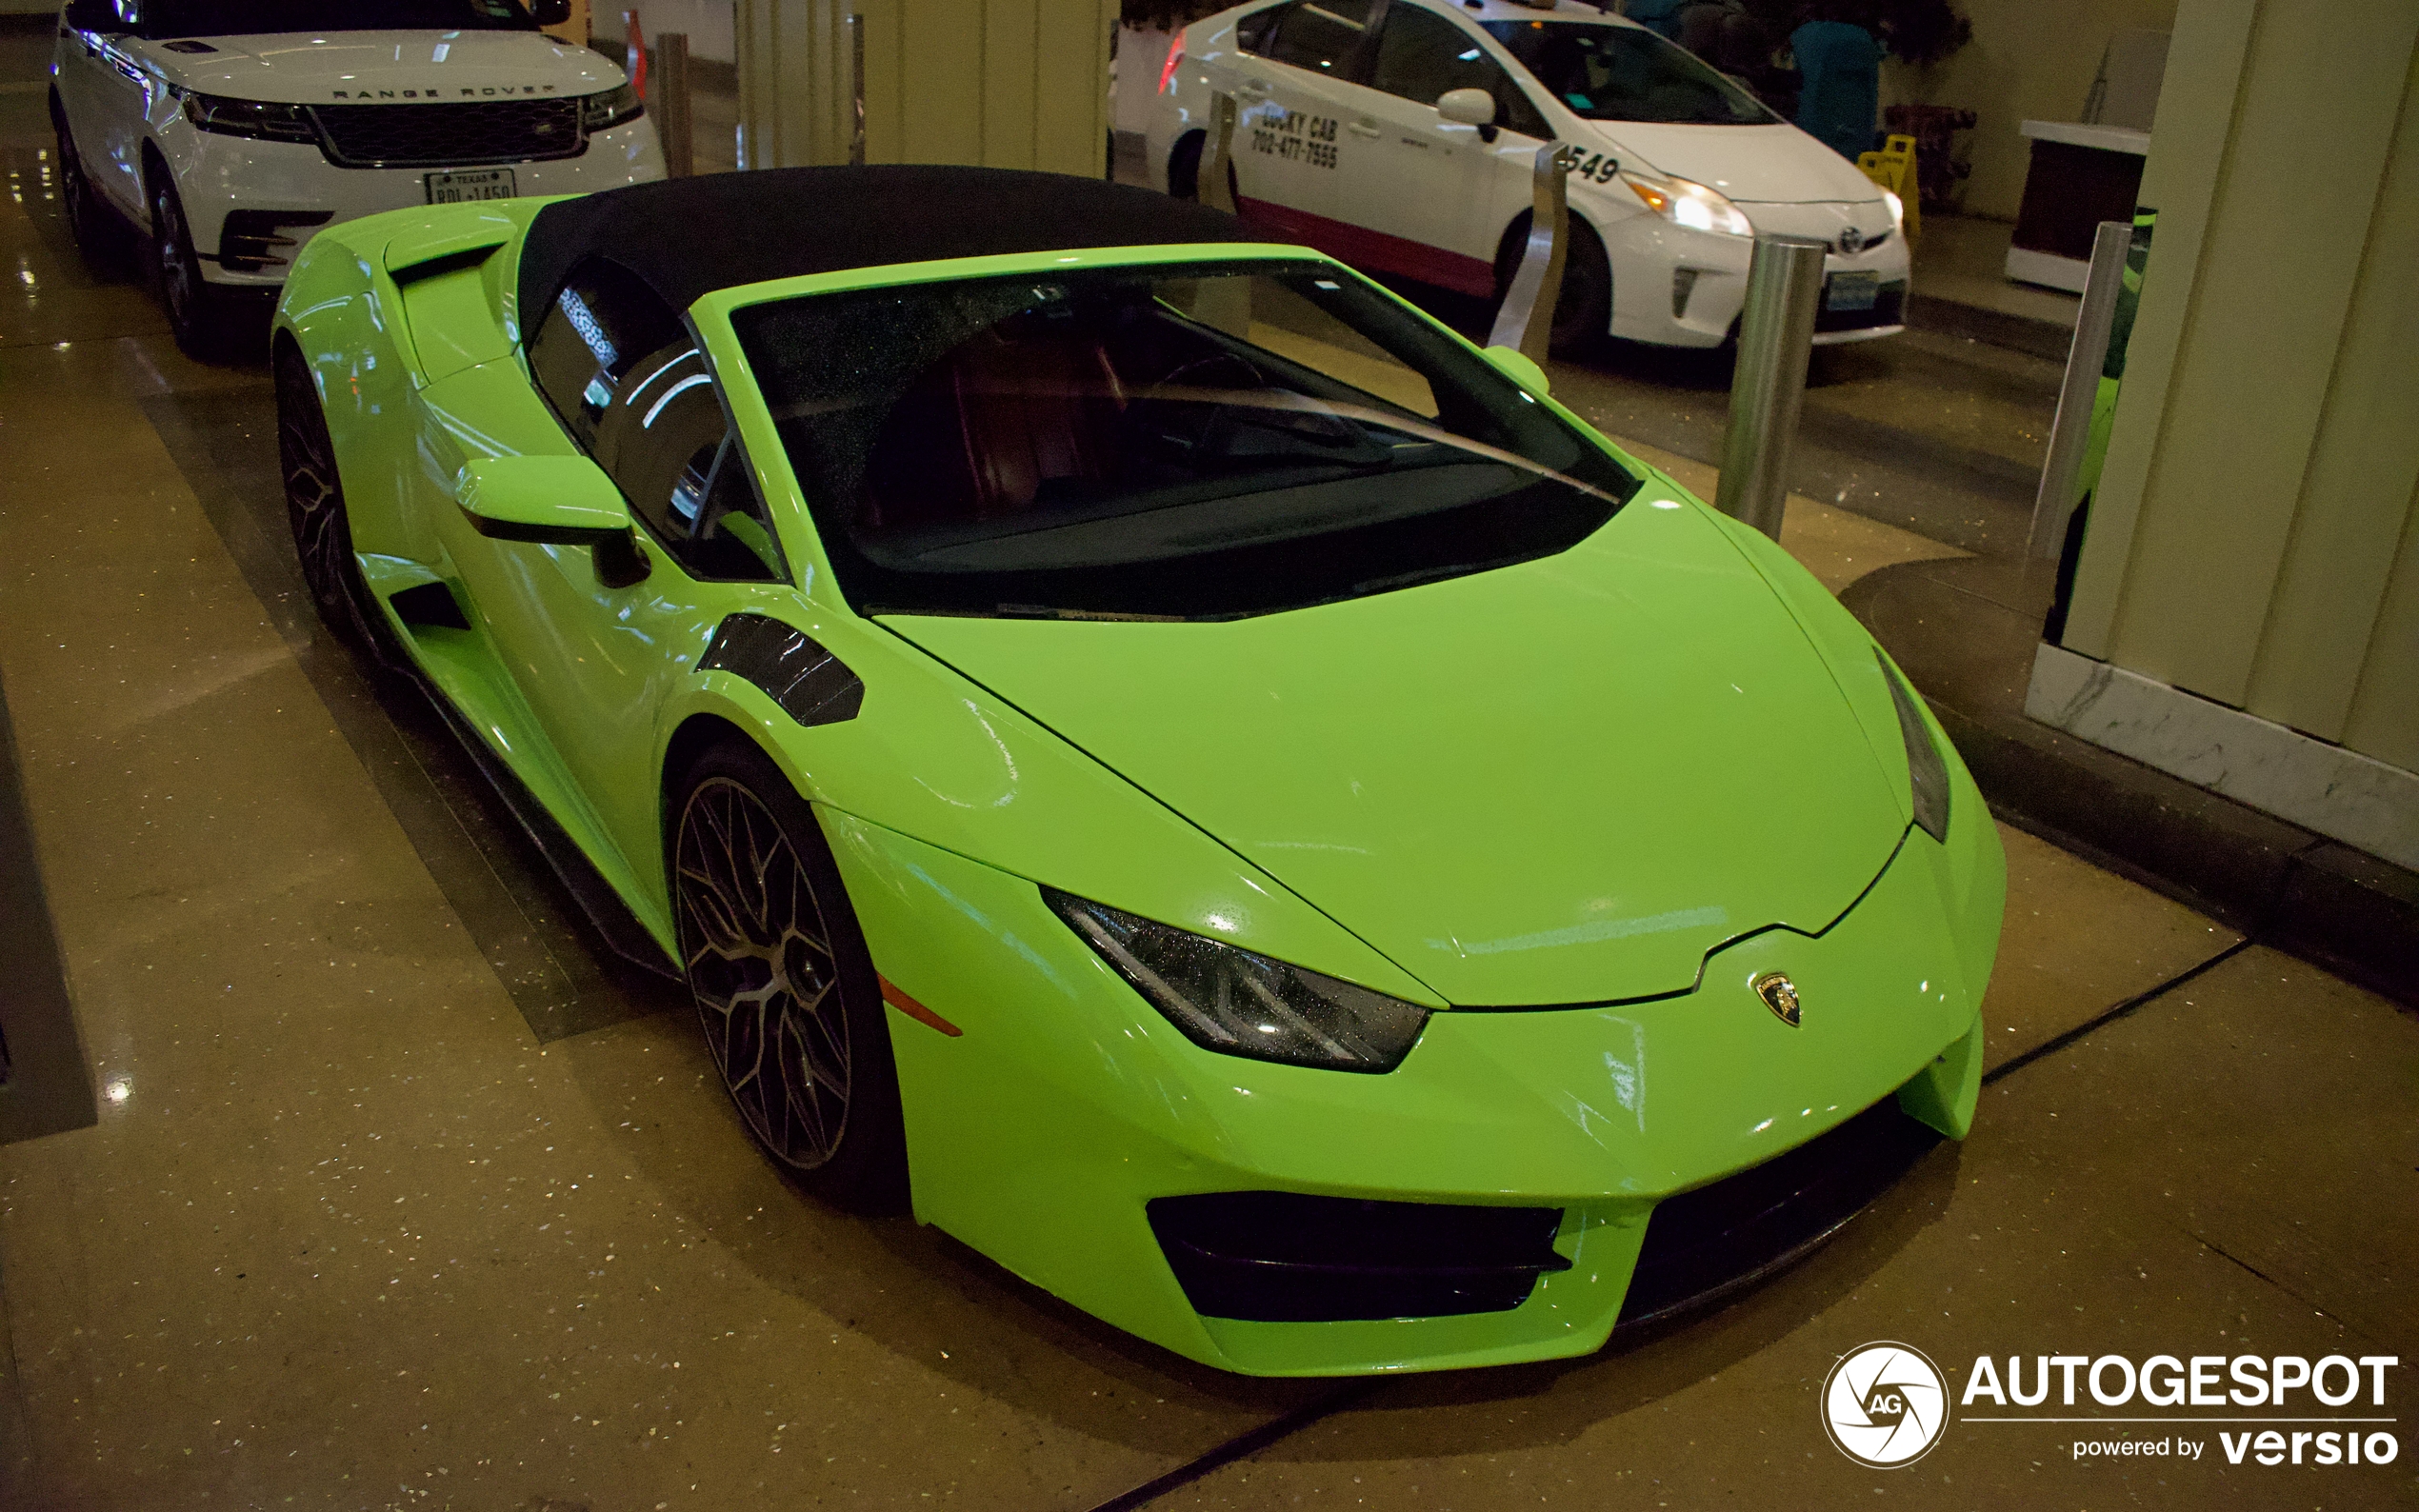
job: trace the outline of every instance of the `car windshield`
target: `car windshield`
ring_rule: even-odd
[[[1764,125],[1780,119],[1743,89],[1686,50],[1646,29],[1582,22],[1498,21],[1486,26],[1555,98],[1585,119],[1701,125]]]
[[[406,30],[534,30],[536,23],[519,0],[149,0],[142,8],[143,31],[148,37],[171,38],[278,33]]]
[[[806,296],[741,308],[732,319],[845,594],[861,611],[1199,619],[1233,617],[1369,594],[1559,552],[1601,527],[1638,486],[1609,455],[1456,340],[1330,264],[1262,263],[1070,271]]]

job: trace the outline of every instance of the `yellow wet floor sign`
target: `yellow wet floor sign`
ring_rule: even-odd
[[[1861,153],[1857,164],[1870,180],[1897,194],[1903,205],[1904,233],[1911,245],[1919,235],[1919,196],[1916,168],[1916,139],[1904,133],[1888,135],[1883,150]]]

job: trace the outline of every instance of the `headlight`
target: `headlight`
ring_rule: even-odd
[[[1400,1064],[1424,1029],[1428,1009],[1218,942],[1045,888],[1044,899],[1093,948],[1195,1044],[1215,1052],[1285,1064],[1360,1072],[1386,1072]]]
[[[239,100],[198,93],[186,93],[183,103],[184,114],[200,130],[247,138],[315,143],[318,136],[308,108],[299,105]]]
[[[582,98],[582,126],[588,131],[592,132],[615,126],[638,117],[643,113],[643,102],[636,89],[628,82],[614,89]]]
[[[1909,765],[1912,806],[1915,824],[1937,840],[1945,843],[1949,817],[1950,795],[1948,768],[1915,701],[1916,696],[1877,647],[1875,651],[1890,691]]]
[[[1636,196],[1666,220],[1683,228],[1744,237],[1754,235],[1752,224],[1727,197],[1709,188],[1683,179],[1623,169],[1620,176]]]
[[[1904,201],[1895,191],[1885,189],[1881,193],[1891,214],[1894,229],[1904,229]]]

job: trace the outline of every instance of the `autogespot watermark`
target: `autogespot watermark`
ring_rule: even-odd
[[[1893,1468],[1915,1462],[1937,1442],[1948,1422],[1948,1390],[1941,1373],[1920,1350],[1893,1342],[1878,1342],[1843,1356],[1827,1378],[1822,1396],[1824,1423],[1833,1442],[1847,1457],[1875,1468]]]
[[[2264,1467],[2384,1465],[2400,1455],[2394,1417],[2387,1415],[2387,1372],[2401,1363],[2396,1356],[2153,1355],[2138,1363],[2129,1355],[2010,1356],[1976,1356],[1955,1403],[1955,1415],[1967,1423],[2060,1425],[2072,1462],[2159,1457],[2181,1462],[2201,1462],[2214,1441],[2217,1464]],[[1826,1431],[1844,1455],[1872,1468],[1894,1468],[1916,1462],[1941,1440],[1951,1416],[1947,1380],[1920,1349],[1885,1340],[1844,1354],[1826,1379],[1819,1404]],[[2087,1409],[2169,1409],[2124,1413]]]

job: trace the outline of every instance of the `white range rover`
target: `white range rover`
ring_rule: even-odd
[[[223,307],[244,289],[274,291],[302,245],[320,226],[416,204],[594,190],[665,176],[660,145],[625,73],[606,57],[542,33],[568,14],[570,0],[70,0],[59,18],[50,104],[59,142],[61,189],[76,237],[89,256],[104,257],[122,242],[127,221],[148,234],[149,253],[177,340],[191,351],[213,348]]]

